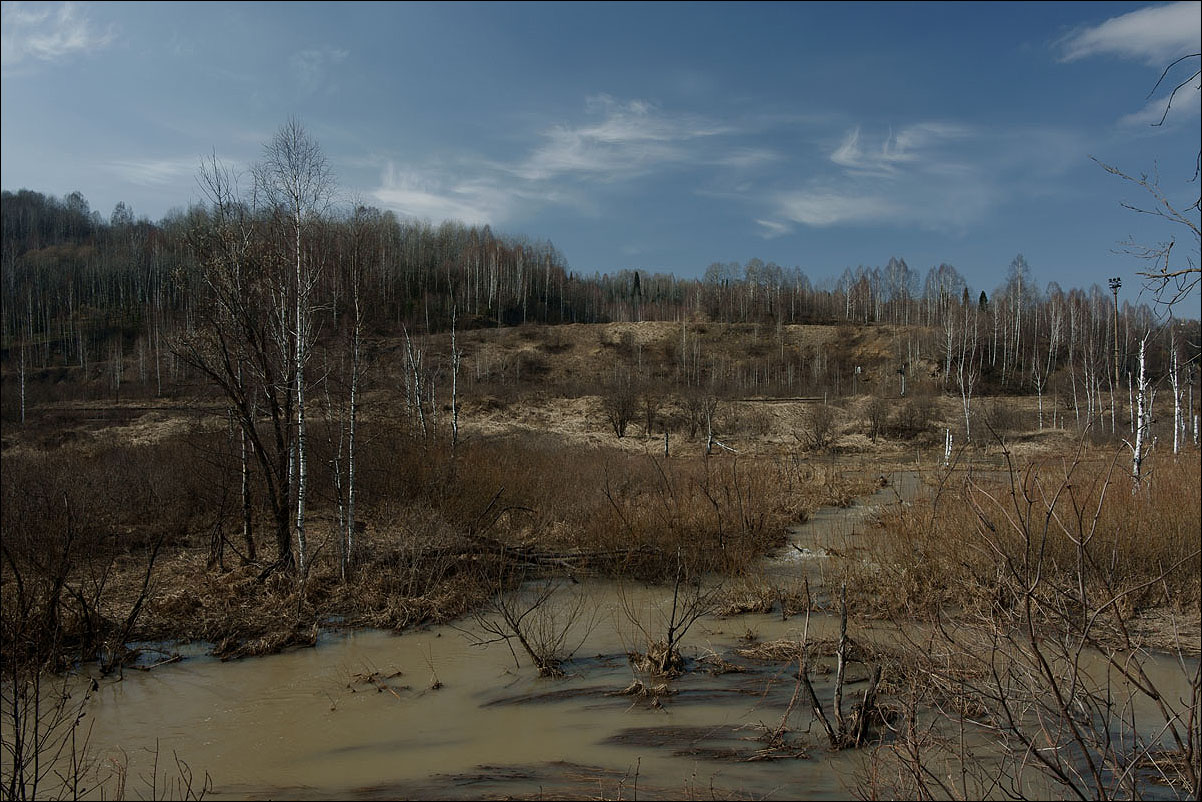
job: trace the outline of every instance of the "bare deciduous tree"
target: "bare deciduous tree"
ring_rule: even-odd
[[[837,434],[836,423],[836,415],[834,407],[826,404],[814,404],[801,417],[799,433],[795,433],[795,437],[808,448],[817,451],[824,451],[832,445]]]
[[[293,409],[294,405],[289,307],[278,302],[287,292],[287,277],[276,260],[268,258],[264,228],[253,207],[239,196],[237,178],[214,157],[202,165],[198,180],[210,207],[193,214],[188,238],[195,257],[203,295],[196,304],[195,324],[180,334],[172,350],[221,389],[249,443],[249,450],[260,467],[266,487],[266,498],[273,517],[277,552],[274,568],[289,570],[295,567],[291,523],[293,488],[290,466],[294,448]]]
[[[332,201],[335,181],[319,146],[297,119],[290,119],[264,147],[263,160],[254,167],[255,189],[262,197],[269,211],[288,235],[279,239],[278,258],[286,259],[293,269],[293,280],[281,302],[291,301],[293,315],[290,323],[292,347],[290,372],[293,381],[295,438],[292,470],[296,478],[296,510],[295,521],[299,566],[303,574],[307,567],[308,554],[305,521],[307,481],[305,370],[317,335],[312,298],[322,268],[303,245],[305,226],[311,219],[324,213]]]
[[[615,374],[614,379],[604,391],[601,400],[601,404],[603,415],[618,438],[624,437],[628,426],[638,415],[638,395],[630,376],[622,370]]]
[[[1124,202],[1123,206],[1131,211],[1156,217],[1168,223],[1172,229],[1166,239],[1151,246],[1130,240],[1122,243],[1123,251],[1149,263],[1148,269],[1136,272],[1144,279],[1144,286],[1154,294],[1158,301],[1170,307],[1197,291],[1202,280],[1202,267],[1196,262],[1202,237],[1197,219],[1202,198],[1195,194],[1189,205],[1184,207],[1168,195],[1161,186],[1158,174],[1133,176],[1115,167],[1094,159],[1107,172],[1137,186],[1150,196],[1150,204],[1146,206]],[[1149,95],[1154,95],[1178,65],[1189,64],[1193,66],[1192,74],[1177,83],[1167,97],[1161,119],[1153,125],[1163,125],[1180,91],[1202,91],[1198,78],[1202,72],[1197,65],[1202,53],[1182,55],[1167,66]],[[1183,227],[1190,240],[1183,255],[1180,247],[1174,255],[1177,235]],[[1196,182],[1202,166],[1202,148],[1197,155],[1192,181]]]
[[[874,395],[870,399],[865,409],[865,413],[869,426],[869,432],[872,442],[876,444],[878,436],[883,429],[890,410],[890,404],[886,399],[878,395]]]
[[[1081,481],[1081,458],[1044,472],[1036,463],[1020,471],[1005,451],[1009,480],[994,489],[970,480],[966,499],[978,522],[963,546],[965,553],[985,558],[974,567],[960,561],[963,588],[989,598],[970,614],[950,623],[943,611],[937,624],[909,642],[892,681],[903,690],[894,737],[874,751],[874,767],[861,791],[868,798],[1067,798],[1082,799],[1197,798],[1202,774],[1202,671],[1182,640],[1165,656],[1140,647],[1133,612],[1140,596],[1167,590],[1199,560],[1196,545],[1178,559],[1149,567],[1149,577],[1136,581],[1114,551],[1117,534],[1108,530],[1101,513],[1111,488],[1113,464],[1100,482]],[[1178,633],[1176,621],[1164,626]]]
[[[663,404],[664,398],[662,390],[651,382],[646,382],[639,393],[639,404],[642,412],[645,437],[650,438],[654,434],[653,430]]]

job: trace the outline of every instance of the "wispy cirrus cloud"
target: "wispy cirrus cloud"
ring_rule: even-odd
[[[815,227],[824,227],[837,224],[852,224],[868,222],[883,222],[897,217],[900,207],[886,198],[865,193],[854,187],[831,187],[818,184],[807,189],[791,192],[784,192],[777,196],[778,212],[787,220]]]
[[[857,126],[848,130],[828,154],[829,163],[837,169],[814,170],[794,178],[795,187],[770,193],[771,215],[756,220],[762,236],[770,238],[790,233],[796,225],[819,228],[875,224],[910,225],[936,230],[958,230],[982,218],[992,201],[991,183],[964,147],[976,136],[967,126],[938,121],[915,123],[874,139]]]
[[[485,177],[463,180],[451,174],[428,169],[421,171],[389,162],[384,166],[380,185],[371,194],[382,205],[409,217],[434,221],[454,220],[470,224],[495,224],[504,220],[508,216],[516,195],[505,191],[500,184]]]
[[[385,159],[379,187],[369,193],[380,203],[400,213],[430,220],[457,219],[467,222],[496,224],[512,216],[519,209],[554,203],[574,206],[588,214],[597,211],[588,194],[587,187],[631,180],[673,167],[707,165],[737,170],[762,165],[777,157],[766,148],[710,146],[706,144],[734,129],[692,114],[672,114],[645,100],[621,101],[604,94],[586,99],[584,122],[551,125],[532,134],[532,143],[524,154],[508,161],[462,158],[452,162],[429,161],[416,168]]]
[[[132,184],[144,186],[162,186],[181,183],[198,172],[201,164],[200,159],[193,156],[167,159],[139,159],[113,160],[103,164],[103,168]]]
[[[854,127],[844,137],[841,143],[830,156],[832,162],[858,174],[884,176],[895,175],[901,167],[922,162],[929,148],[943,141],[962,138],[970,132],[962,126],[938,122],[926,122],[908,126],[884,138],[878,146],[866,145],[859,126]]]
[[[528,180],[544,180],[567,174],[586,175],[594,179],[608,181],[631,177],[667,164],[691,161],[697,154],[688,144],[694,141],[730,132],[731,128],[691,115],[667,115],[653,104],[642,100],[622,102],[606,95],[588,98],[587,108],[591,115],[601,119],[578,125],[556,125],[542,133],[543,142],[525,160],[510,169],[515,175]]]
[[[93,23],[86,12],[73,3],[68,2],[54,8],[40,6],[35,8],[23,3],[5,2],[0,13],[3,25],[2,46],[0,50],[0,62],[5,70],[10,70],[28,61],[55,62],[79,53],[85,53],[103,49],[114,41],[115,33],[111,26],[100,27]]]
[[[1195,75],[1192,80],[1182,86],[1180,91],[1152,99],[1140,110],[1124,116],[1119,120],[1120,124],[1129,126],[1144,125],[1158,125],[1163,121],[1167,123],[1183,120],[1196,122],[1199,108],[1200,85],[1199,76]],[[1169,110],[1171,102],[1172,114],[1166,114]]]
[[[755,222],[764,229],[759,233],[766,239],[770,239],[791,233],[792,227],[785,223],[776,220],[758,219]]]
[[[766,229],[765,236],[771,237],[791,232],[793,223],[815,228],[873,225],[911,226],[934,231],[961,231],[981,220],[997,200],[993,185],[975,178],[965,181],[947,182],[937,185],[926,182],[912,182],[877,188],[854,184],[833,184],[822,181],[811,182],[802,189],[778,193],[774,198],[774,219],[756,221]]]
[[[741,169],[758,167],[780,161],[783,155],[769,148],[744,146],[732,148],[715,156],[712,161],[714,166]]]
[[[293,53],[289,60],[292,70],[302,90],[308,93],[331,92],[336,91],[336,86],[332,81],[330,75],[332,68],[346,60],[350,54],[347,50],[327,46],[303,50]]]
[[[1169,61],[1184,55],[1198,52],[1202,38],[1202,3],[1197,0],[1187,0],[1166,5],[1151,6],[1111,18],[1098,25],[1075,31],[1058,42],[1063,61],[1072,61],[1096,55],[1108,55],[1137,60],[1156,66],[1165,66]]]

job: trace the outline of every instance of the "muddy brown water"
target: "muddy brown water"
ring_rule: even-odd
[[[527,795],[668,798],[702,795],[830,799],[847,797],[859,759],[852,752],[834,756],[817,747],[808,758],[764,759],[760,725],[777,726],[795,687],[789,665],[741,659],[733,653],[751,628],[763,639],[801,635],[802,620],[763,615],[701,620],[687,635],[690,670],[657,699],[622,695],[636,677],[625,652],[644,647],[645,637],[630,616],[655,627],[667,599],[663,588],[628,588],[598,580],[562,592],[584,592],[600,617],[562,680],[539,679],[522,654],[519,666],[504,644],[473,645],[484,634],[475,622],[398,635],[370,630],[324,636],[316,648],[227,663],[199,655],[149,672],[127,671],[120,682],[103,682],[89,709],[93,756],[114,766],[128,760],[130,780],[147,771],[156,743],[162,767],[174,754],[213,779],[213,798],[453,798]],[[710,674],[703,659],[713,651],[745,670]],[[833,636],[832,622],[813,620],[810,635]],[[804,726],[809,717],[795,714],[790,726]]]
[[[476,620],[397,635],[378,631],[326,632],[316,647],[227,663],[205,656],[205,646],[179,647],[186,659],[148,671],[126,670],[121,680],[102,680],[87,706],[88,751],[109,795],[123,766],[127,792],[143,793],[177,776],[174,758],[184,760],[198,778],[208,773],[214,799],[327,798],[488,798],[505,797],[841,799],[850,797],[864,768],[864,752],[829,753],[804,704],[788,720],[796,749],[768,753],[762,733],[778,726],[794,692],[796,664],[757,662],[736,654],[751,638],[800,638],[806,621],[773,613],[699,619],[684,640],[690,670],[661,695],[621,695],[637,678],[626,652],[646,648],[647,632],[663,634],[672,589],[586,579],[583,584],[563,584],[555,608],[562,613],[582,593],[587,613],[571,630],[580,645],[564,679],[538,679],[525,656],[498,642],[480,645],[488,636]],[[908,501],[920,487],[916,474],[901,471],[869,499],[846,509],[822,510],[792,532],[790,545],[765,559],[765,574],[820,579],[830,551],[851,548],[876,506]],[[811,639],[837,635],[837,619],[814,615],[808,625]],[[833,693],[829,676],[817,676],[815,686],[828,701]],[[741,671],[708,671],[715,654]]]

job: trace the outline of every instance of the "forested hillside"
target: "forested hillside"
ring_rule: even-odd
[[[1196,321],[1166,325],[1146,306],[1121,305],[1103,287],[1069,288],[1039,282],[1020,255],[1011,260],[1004,283],[995,288],[969,288],[955,267],[943,263],[918,272],[895,256],[882,267],[847,269],[836,278],[818,277],[753,258],[745,263],[712,264],[699,281],[635,270],[588,276],[575,274],[553,244],[447,222],[437,227],[361,206],[306,219],[300,236],[314,267],[313,305],[318,339],[334,337],[351,301],[350,285],[359,282],[363,331],[373,337],[447,331],[454,316],[460,329],[518,325],[653,320],[756,324],[766,328],[797,324],[886,324],[911,327],[889,370],[914,370],[923,359],[938,366],[947,389],[1028,394],[1055,392],[1073,398],[1085,415],[1101,406],[1102,394],[1124,395],[1136,365],[1138,340],[1151,331],[1149,370],[1156,377],[1170,371],[1175,347],[1179,364],[1190,363],[1197,351]],[[155,223],[135,217],[120,203],[106,221],[78,192],[61,199],[23,190],[3,193],[3,359],[6,389],[24,379],[28,399],[164,395],[192,374],[172,345],[195,321],[208,293],[199,256],[203,234],[218,225],[216,207],[196,206]],[[776,361],[763,359],[761,393],[814,392],[782,348]],[[848,362],[814,374],[823,387],[852,389],[855,366]],[[258,270],[269,270],[271,216],[262,212],[252,223],[260,228]],[[6,392],[5,415],[18,414],[16,393]]]

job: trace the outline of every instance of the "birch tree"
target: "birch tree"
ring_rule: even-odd
[[[1147,376],[1146,365],[1146,346],[1151,334],[1147,333],[1139,342],[1138,359],[1139,368],[1136,390],[1137,417],[1133,443],[1127,443],[1132,452],[1132,466],[1133,492],[1139,492],[1143,478],[1143,464],[1146,457],[1149,444],[1151,421],[1151,410],[1154,393]]]
[[[359,207],[349,222],[351,229],[351,242],[345,266],[349,308],[343,318],[346,329],[345,349],[350,371],[346,410],[345,437],[347,449],[346,481],[344,490],[342,486],[341,465],[335,464],[335,482],[340,504],[340,571],[343,582],[348,579],[353,569],[357,547],[356,536],[359,530],[356,511],[356,460],[358,417],[363,369],[363,337],[366,309],[362,294],[364,276],[370,245],[367,241],[368,218],[365,209]],[[341,453],[342,430],[337,453]]]
[[[190,222],[189,241],[196,260],[201,296],[197,301],[192,324],[177,337],[172,350],[221,389],[259,467],[266,487],[266,499],[274,522],[277,556],[270,569],[291,571],[295,566],[290,519],[293,498],[290,465],[294,441],[289,309],[277,302],[288,279],[265,245],[263,221],[256,216],[254,207],[239,198],[236,177],[214,158],[202,166],[197,180],[209,203],[208,209],[194,211]]]
[[[972,393],[979,374],[979,368],[977,352],[978,344],[978,322],[974,307],[968,303],[963,303],[963,324],[960,331],[956,364],[956,373],[957,385],[960,392],[965,425],[965,441],[971,441],[970,410]]]
[[[451,447],[453,454],[457,446],[459,426],[458,383],[458,378],[461,362],[462,353],[458,347],[457,336],[457,305],[452,301],[451,328]]]
[[[1174,408],[1173,417],[1173,453],[1177,455],[1180,451],[1180,442],[1183,429],[1182,399],[1182,395],[1180,387],[1179,374],[1178,346],[1174,329],[1170,326],[1170,382],[1172,391]]]
[[[332,200],[334,188],[333,176],[316,141],[312,139],[298,120],[290,119],[264,147],[263,160],[254,169],[256,191],[260,193],[281,229],[279,256],[293,268],[291,285],[287,288],[288,296],[277,298],[280,304],[288,303],[292,310],[291,329],[291,370],[295,434],[291,470],[296,477],[295,527],[299,564],[302,574],[307,568],[308,555],[305,522],[307,478],[305,371],[316,335],[312,294],[320,275],[321,264],[310,258],[302,243],[306,223],[326,212]]]

